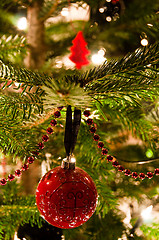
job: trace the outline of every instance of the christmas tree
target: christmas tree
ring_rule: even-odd
[[[99,1],[95,0],[78,2],[74,1],[30,0],[0,0],[0,49],[0,141],[1,173],[0,239],[66,239],[70,240],[79,239],[111,240],[120,239],[157,239],[159,221],[157,217],[158,205],[158,177],[159,173],[158,162],[158,77],[159,69],[158,18],[159,0],[131,1],[122,0],[116,1]],[[40,214],[45,218],[45,210],[51,211],[52,205],[46,200],[48,196],[61,204],[59,199],[61,188],[57,181],[56,195],[50,194],[50,189],[46,190],[46,197],[42,198],[42,192],[37,203],[41,213],[37,209],[35,196],[38,182],[45,173],[61,165],[62,159],[64,165],[74,166],[73,158],[76,157],[76,166],[90,174],[82,178],[83,185],[77,186],[79,176],[70,175],[62,184],[71,182],[72,195],[68,199],[84,199],[82,207],[83,213],[76,215],[76,209],[81,207],[78,202],[72,212],[79,227],[71,229],[62,229],[49,224],[50,217],[45,221]],[[85,52],[92,52],[88,57],[90,64],[77,71],[69,59],[72,42],[78,31],[82,31],[88,47],[84,46]],[[90,175],[96,186],[98,198],[95,214],[93,214],[95,204],[91,205],[87,196],[92,196],[92,202],[96,202],[95,187],[86,182]],[[67,221],[71,221],[69,211],[60,208],[57,222],[66,215]],[[48,185],[53,173],[49,173],[41,179]],[[82,196],[75,194],[76,189],[81,190],[84,184]],[[80,61],[78,52],[73,51],[74,57]],[[43,202],[48,204],[46,210]],[[83,61],[87,62],[84,54]],[[83,219],[89,215],[90,219]],[[77,11],[81,11],[78,17]]]

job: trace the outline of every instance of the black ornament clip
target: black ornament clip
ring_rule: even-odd
[[[66,119],[65,131],[64,144],[66,152],[67,157],[62,161],[62,167],[68,169],[74,169],[75,167],[75,159],[72,154],[74,154],[73,153],[77,139],[77,136],[79,131],[81,120],[81,110],[79,110],[75,108],[74,111],[74,118],[72,122],[72,110],[70,104],[67,108]]]

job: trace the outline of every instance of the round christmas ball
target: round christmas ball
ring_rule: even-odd
[[[91,177],[83,170],[77,167],[74,169],[65,169],[59,166],[51,170],[44,175],[40,181],[37,188],[36,193],[36,200],[37,206],[43,218],[48,222],[54,226],[65,229],[74,228],[79,226],[86,222],[93,214],[95,210],[97,202],[97,192],[96,187]]]

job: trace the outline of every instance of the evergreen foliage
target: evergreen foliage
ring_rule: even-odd
[[[1,204],[0,209],[0,239],[9,240],[15,234],[13,233],[17,231],[19,225],[26,223],[37,224],[40,228],[42,225],[42,219],[39,214],[35,205],[35,197],[33,196],[24,197],[19,195],[19,191],[20,191],[19,187],[16,182],[12,182],[8,184],[2,189],[3,195],[1,195],[1,199],[0,200]]]
[[[71,105],[83,110],[89,107],[91,112],[94,123],[98,125],[98,132],[110,154],[116,153],[120,157],[119,161],[125,160],[125,156],[120,148],[114,149],[110,147],[115,143],[120,143],[131,134],[136,138],[141,139],[144,149],[150,147],[155,153],[156,159],[158,155],[158,98],[159,86],[158,82],[159,70],[159,51],[158,36],[158,16],[155,12],[159,3],[155,0],[151,7],[151,14],[146,4],[150,4],[151,0],[146,0],[134,14],[131,8],[136,7],[138,1],[134,0],[134,5],[129,7],[128,14],[124,14],[119,21],[108,26],[107,35],[101,26],[95,34],[96,27],[85,32],[89,42],[92,48],[94,40],[92,36],[96,35],[103,44],[107,44],[106,37],[111,35],[124,38],[123,32],[128,29],[133,36],[142,32],[144,36],[152,36],[152,44],[146,47],[142,47],[117,59],[107,61],[98,67],[90,67],[84,72],[70,71],[69,75],[65,69],[61,69],[59,76],[54,68],[45,73],[26,69],[23,65],[22,61],[26,52],[27,45],[25,36],[13,35],[4,35],[4,30],[0,23],[1,36],[0,41],[0,150],[11,155],[13,163],[18,155],[23,163],[36,147],[52,118],[55,107]],[[144,183],[140,180],[136,181],[125,177],[123,173],[118,174],[101,154],[93,140],[85,121],[86,117],[82,116],[82,122],[75,153],[78,160],[78,165],[89,173],[95,181],[99,196],[96,215],[85,225],[78,229],[64,232],[67,240],[80,239],[104,240],[106,235],[108,240],[117,240],[122,234],[126,228],[122,222],[122,217],[117,214],[116,206],[118,198],[135,196],[140,203],[144,198],[141,193],[146,189],[149,200],[157,195],[157,176],[150,184],[147,178]],[[11,182],[3,187],[0,202],[0,239],[9,240],[20,224],[28,223],[41,225],[42,221],[36,208],[34,196],[22,196],[16,182]],[[65,109],[61,111],[62,116],[53,134],[38,158],[39,162],[46,159],[46,153],[51,153],[52,167],[60,165],[59,156],[65,157],[63,142],[64,130],[59,126],[65,124]],[[62,23],[47,27],[47,35],[58,34],[69,29],[70,33],[58,41],[48,39],[49,46],[48,61],[68,51],[66,48],[70,43],[74,36],[68,23]],[[50,1],[44,1],[39,16],[43,22],[49,17],[54,16],[64,7],[68,6],[68,1]],[[147,166],[141,168],[134,165],[133,159],[132,170],[146,172],[157,166],[154,162]],[[142,226],[143,231],[149,238],[153,238],[157,232],[157,223],[154,230],[149,234],[149,227]],[[1,5],[1,13],[8,3],[14,5],[14,1],[0,1]],[[29,6],[34,1],[18,1],[19,5]],[[92,8],[97,7],[99,1],[87,1]],[[125,51],[125,39],[119,43]],[[118,132],[125,133],[121,137],[117,136]],[[81,23],[80,21],[75,23],[80,29]],[[6,17],[3,13],[1,17],[4,21]],[[86,29],[92,24],[88,22]],[[51,45],[55,48],[50,52]],[[8,30],[10,25],[4,26]],[[114,35],[114,29],[118,30]],[[140,13],[142,6],[144,10]],[[133,43],[131,48],[135,49]],[[135,147],[130,149],[134,151]],[[138,18],[143,15],[142,19]],[[130,21],[126,21],[127,17]],[[152,187],[155,191],[151,191]]]

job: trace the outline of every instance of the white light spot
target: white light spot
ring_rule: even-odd
[[[58,68],[62,68],[63,62],[62,64],[62,60],[61,62],[60,60],[56,62],[56,67]]]
[[[22,17],[18,20],[17,25],[18,29],[21,30],[26,30],[27,26],[27,21],[26,17]]]
[[[113,19],[109,16],[107,16],[106,19],[106,21],[111,22],[112,20]]]
[[[105,58],[102,50],[99,50],[97,54],[92,55],[92,59],[91,57],[93,63],[97,65],[99,65],[105,62],[106,60],[106,58]]]
[[[106,0],[106,2],[111,2],[111,0]]]
[[[107,51],[103,48],[99,50],[98,53],[99,55],[104,56],[105,55],[105,51]]]
[[[71,157],[70,161],[71,163],[75,163],[76,161],[77,160],[73,157]]]
[[[152,27],[153,27],[153,24],[148,23],[147,26]]]
[[[63,8],[61,12],[61,15],[65,17],[68,16],[69,12],[68,8]]]
[[[45,154],[46,158],[50,158],[51,156],[51,154],[49,153],[47,153]]]
[[[153,206],[151,204],[150,206],[143,210],[142,209],[141,216],[142,217],[144,221],[151,221],[152,219],[152,210]]]
[[[144,38],[144,39],[141,40],[141,45],[143,46],[147,46],[148,44],[148,40]]]
[[[99,8],[99,12],[101,13],[104,13],[104,8]]]

